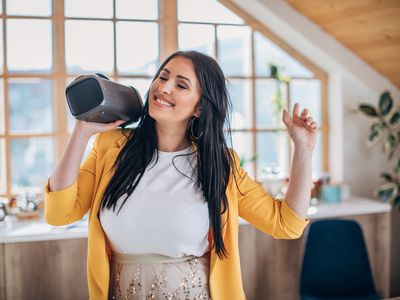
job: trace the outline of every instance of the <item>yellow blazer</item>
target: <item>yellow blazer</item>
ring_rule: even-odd
[[[110,279],[109,260],[110,249],[106,242],[105,235],[98,217],[98,213],[102,196],[112,176],[112,172],[108,172],[126,140],[120,129],[116,129],[97,135],[91,152],[80,168],[77,180],[71,186],[58,191],[50,192],[48,181],[45,187],[45,217],[47,222],[52,225],[64,225],[80,220],[90,209],[88,236],[87,274],[90,299],[99,300],[108,298],[109,281]],[[226,224],[222,229],[222,235],[226,249],[229,255],[228,259],[219,259],[214,250],[211,250],[209,283],[212,300],[241,300],[246,299],[242,285],[238,243],[238,216],[242,217],[258,229],[278,239],[295,239],[301,236],[309,221],[300,217],[282,200],[275,199],[265,192],[262,186],[250,178],[244,170],[240,168],[238,183],[239,188],[244,196],[239,193],[235,183],[230,176],[226,192],[227,199],[229,203],[229,214],[225,213],[222,216],[222,224]],[[239,168],[239,159],[235,151],[234,153],[237,163]],[[209,235],[209,242],[213,241],[211,229]]]

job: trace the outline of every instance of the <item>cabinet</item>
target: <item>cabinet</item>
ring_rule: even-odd
[[[79,300],[88,299],[86,272],[86,264],[87,240],[84,238],[74,239],[28,242],[0,244],[1,253],[0,264],[2,272],[0,276],[2,280],[0,281],[1,291],[0,299],[30,299],[34,300],[39,299],[43,300],[48,299],[68,300],[73,299]]]
[[[294,300],[299,299],[299,293],[300,289],[299,285],[302,262],[305,246],[308,226],[304,234],[300,239],[294,240],[275,240],[271,237],[259,231],[250,225],[241,225],[239,232],[239,247],[244,288],[248,300],[270,299],[289,300]],[[373,274],[376,289],[383,298],[387,298],[389,294],[390,272],[390,212],[383,213],[359,215],[342,217],[335,217],[335,219],[342,219],[355,220],[361,225],[368,252],[371,267]],[[316,221],[311,219],[311,223]]]
[[[88,299],[86,272],[87,240],[87,223],[83,222],[62,228],[51,227],[42,220],[29,223],[17,223],[9,228],[0,228],[0,300],[28,299],[37,300]],[[299,280],[308,227],[302,237],[296,240],[276,240],[241,219],[239,219],[239,246],[243,285],[248,300],[270,299],[289,300],[299,299]],[[391,260],[390,255],[391,240],[390,235],[391,210],[389,205],[364,199],[353,199],[353,201],[336,205],[321,206],[316,209],[317,213],[309,215],[312,223],[321,218],[349,219],[357,221],[362,228],[377,291],[384,298],[389,297]],[[392,271],[392,279],[397,275]]]

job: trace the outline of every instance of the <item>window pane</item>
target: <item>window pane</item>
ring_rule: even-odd
[[[0,138],[0,194],[5,194],[6,192],[6,172],[5,168],[6,163],[5,156],[5,140],[2,138]]]
[[[289,137],[286,131],[284,132],[257,132],[257,148],[258,162],[257,166],[258,178],[262,178],[263,175],[267,168],[273,167],[276,171],[280,171],[286,174],[289,174],[289,159],[288,155],[289,151]]]
[[[9,100],[10,122],[10,129],[11,133],[30,133],[37,132],[41,133],[46,132],[51,132],[53,127],[52,106],[52,84],[50,80],[10,79],[9,82]]]
[[[251,75],[251,30],[249,27],[227,26],[218,26],[217,30],[218,44],[218,57],[222,69],[227,76],[247,76]]]
[[[3,56],[4,58],[3,51],[4,47],[3,42],[3,22],[4,21],[0,20],[0,73],[3,73],[4,71],[4,65]],[[1,6],[1,2],[0,4]]]
[[[256,126],[259,128],[286,128],[282,120],[282,109],[287,107],[287,99],[286,84],[281,83],[274,79],[260,79],[256,81]]]
[[[66,36],[66,64],[69,73],[80,74],[88,72],[101,72],[110,73],[113,69],[113,58],[114,54],[113,39],[113,24],[109,21],[81,21],[71,20],[66,22],[66,26],[65,30]]]
[[[227,86],[232,102],[233,106],[233,110],[231,124],[231,129],[247,129],[252,127],[252,109],[251,86],[251,80],[238,80],[232,79],[228,82]]]
[[[83,1],[79,0],[65,0],[65,15],[68,17],[75,17],[98,18],[113,18],[113,0],[87,0]]]
[[[151,84],[151,79],[130,78],[121,78],[118,80],[118,84],[119,83],[136,88],[139,92],[143,101],[144,103],[145,101],[145,95],[149,89]]]
[[[319,176],[323,174],[322,165],[322,148],[321,141],[322,143],[321,131],[318,130],[317,134],[317,138],[316,145],[313,151],[312,158],[312,178],[315,179],[319,178]],[[291,157],[293,157],[294,149],[294,147],[291,147]]]
[[[11,179],[12,193],[20,193],[28,190],[41,191],[46,181],[51,174],[53,167],[54,154],[53,141],[51,138],[32,138],[24,139],[11,139]]]
[[[159,50],[158,26],[156,23],[128,22],[117,22],[117,64],[118,72],[122,74],[130,74],[151,75],[155,74],[158,64]],[[133,42],[133,38],[138,34],[136,33],[140,33],[140,43]]]
[[[52,52],[52,39],[51,20],[37,20],[9,19],[7,22],[7,50],[8,68],[10,72],[22,72],[26,73],[43,72],[48,73],[52,67],[52,61],[53,57]]]
[[[280,67],[282,70],[283,75],[294,77],[306,77],[308,78],[313,77],[313,73],[311,72],[281,49],[265,37],[259,32],[254,32],[255,54],[255,72],[257,76],[270,76],[269,64],[274,64]]]
[[[76,120],[72,115],[69,109],[67,109],[67,113],[68,127],[68,133],[70,133],[71,134],[75,125],[75,122]]]
[[[4,134],[5,132],[5,116],[4,109],[5,105],[4,100],[4,90],[3,85],[4,83],[2,77],[0,80],[0,134]]]
[[[254,180],[254,163],[249,161],[253,158],[254,154],[253,145],[253,134],[250,132],[232,132],[232,139],[233,147],[229,139],[227,139],[227,143],[228,147],[233,148],[237,153],[243,165],[242,166]]]
[[[116,0],[116,14],[117,18],[128,19],[142,19],[153,20],[158,19],[158,0]]]
[[[151,85],[151,79],[127,78],[121,78],[118,82],[125,85],[135,87],[139,92],[141,96],[143,103],[147,102],[145,97]],[[128,126],[128,127],[133,128],[137,127],[138,123],[139,125],[140,120],[138,120],[138,121],[129,125]]]
[[[244,21],[216,0],[204,0],[200,1],[186,0],[178,0],[178,21],[197,22],[224,23],[233,24],[244,24]]]
[[[50,16],[52,13],[52,5],[51,0],[28,0],[30,1],[22,0],[8,0],[6,5],[7,15],[13,15],[36,16]]]
[[[321,133],[319,130],[317,134],[317,142],[313,152],[312,161],[312,177],[315,178],[319,178],[319,174],[320,176],[323,172],[322,167],[322,151],[321,142],[322,140]]]
[[[321,89],[319,80],[290,80],[290,93],[292,102],[299,102],[300,106],[300,111],[305,108],[309,108],[309,114],[318,124],[320,127],[321,119]]]
[[[73,130],[75,124],[75,120],[76,120],[72,115],[68,105],[66,102],[67,117],[68,127],[68,133],[70,133],[71,134]],[[67,83],[66,81],[65,89],[75,78],[75,77],[73,78],[68,78]],[[65,101],[67,101],[66,98],[65,99],[64,97]]]
[[[179,49],[184,50],[195,50],[215,58],[215,37],[214,26],[210,25],[184,24],[179,24],[178,33]]]

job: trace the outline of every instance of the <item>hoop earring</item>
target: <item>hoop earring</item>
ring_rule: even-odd
[[[190,126],[190,131],[191,135],[190,135],[193,140],[197,140],[202,136],[203,132],[203,130],[198,137],[195,136],[193,132],[193,125],[196,118],[194,118],[189,121],[190,123],[189,128]]]

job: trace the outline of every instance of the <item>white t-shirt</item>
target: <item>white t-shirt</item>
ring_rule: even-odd
[[[100,222],[111,246],[112,250],[120,253],[135,254],[153,253],[166,255],[172,257],[179,257],[191,255],[201,256],[209,250],[208,234],[209,224],[208,207],[201,190],[196,185],[196,155],[174,157],[179,154],[184,154],[193,152],[192,146],[187,149],[175,152],[159,152],[158,162],[154,165],[156,155],[148,166],[140,182],[133,193],[129,197],[117,215],[118,210],[124,197],[118,200],[115,212],[110,209],[100,210]],[[183,176],[180,171],[192,179]]]

